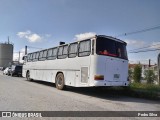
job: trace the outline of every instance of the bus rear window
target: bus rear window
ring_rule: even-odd
[[[101,55],[115,57],[125,59],[129,59],[127,58],[126,45],[125,43],[118,42],[107,38],[99,37],[98,39],[97,37],[96,46],[96,53],[99,55]]]

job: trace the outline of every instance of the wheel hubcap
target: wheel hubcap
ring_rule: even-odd
[[[59,76],[57,83],[58,86],[61,86],[63,81],[62,80],[61,76],[60,78]]]

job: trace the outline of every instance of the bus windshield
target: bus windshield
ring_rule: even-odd
[[[107,56],[115,57],[123,59],[128,59],[127,54],[126,48],[126,44],[124,43],[123,43],[116,41],[113,40],[108,38],[98,37],[96,41],[96,52],[98,55],[102,55]]]

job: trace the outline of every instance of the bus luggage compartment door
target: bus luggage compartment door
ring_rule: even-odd
[[[81,67],[81,83],[88,83],[88,67]]]

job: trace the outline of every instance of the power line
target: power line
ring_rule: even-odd
[[[145,32],[157,29],[160,29],[160,25],[155,25],[157,26],[150,27],[143,29],[138,30],[131,32],[120,34],[114,37],[116,37],[125,36],[133,34],[142,33],[140,32]]]
[[[160,42],[159,44],[146,46],[144,47],[139,48],[130,50],[129,52],[131,52],[137,50],[148,48],[155,46],[160,45]]]
[[[132,51],[134,52],[128,52],[131,53],[136,53],[145,52],[156,51],[160,50],[160,47],[159,49],[147,50],[135,51],[136,52]]]
[[[34,47],[30,46],[26,46],[29,48],[38,49],[44,49],[42,48]]]

